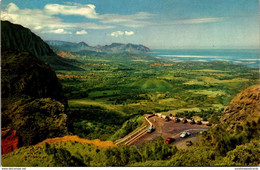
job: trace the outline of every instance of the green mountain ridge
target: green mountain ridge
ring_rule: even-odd
[[[24,27],[20,25],[14,24],[8,21],[1,21],[1,37],[2,41],[1,48],[2,51],[10,50],[21,51],[19,52],[27,51],[29,52],[43,61],[51,65],[51,67],[55,69],[56,70],[79,70],[81,69],[76,66],[72,65],[72,60],[64,59],[56,55],[47,43],[46,43],[38,36],[32,32],[27,28]]]

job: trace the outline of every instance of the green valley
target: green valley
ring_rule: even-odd
[[[224,109],[238,92],[259,81],[258,76],[258,69],[240,65],[236,65],[225,62],[187,62],[177,63],[151,57],[147,55],[124,53],[119,54],[101,54],[97,55],[89,54],[84,54],[84,57],[80,54],[75,55],[81,63],[81,67],[85,71],[56,71],[57,75],[61,82],[71,110],[71,117],[77,117],[79,111],[83,110],[87,107],[94,107],[113,112],[117,112],[123,117],[119,120],[124,120],[135,115],[141,115],[148,113],[162,112],[169,115],[172,114],[181,117],[186,117],[190,118],[195,117],[203,120],[207,120],[214,114],[221,115]],[[94,112],[90,111],[83,111],[82,114],[90,114],[95,117],[100,117],[99,111]],[[132,58],[138,58],[139,62],[133,61]]]

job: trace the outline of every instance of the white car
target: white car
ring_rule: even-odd
[[[150,128],[146,131],[149,133],[153,133],[151,132],[155,131],[155,127],[148,127]]]
[[[191,135],[190,132],[184,132],[179,136],[182,138],[184,138]]]

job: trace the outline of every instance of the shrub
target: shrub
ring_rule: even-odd
[[[260,155],[259,140],[253,140],[249,143],[248,143],[241,145],[238,146],[233,150],[227,153],[227,155],[219,165],[232,166],[256,166],[260,164]]]

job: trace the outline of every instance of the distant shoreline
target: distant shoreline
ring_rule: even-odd
[[[151,52],[146,53],[152,56],[167,59],[173,59],[179,62],[205,62],[224,61],[229,62],[235,64],[248,65],[246,66],[258,68],[259,66],[260,61],[259,56],[260,54],[260,50],[256,49],[152,49]]]

